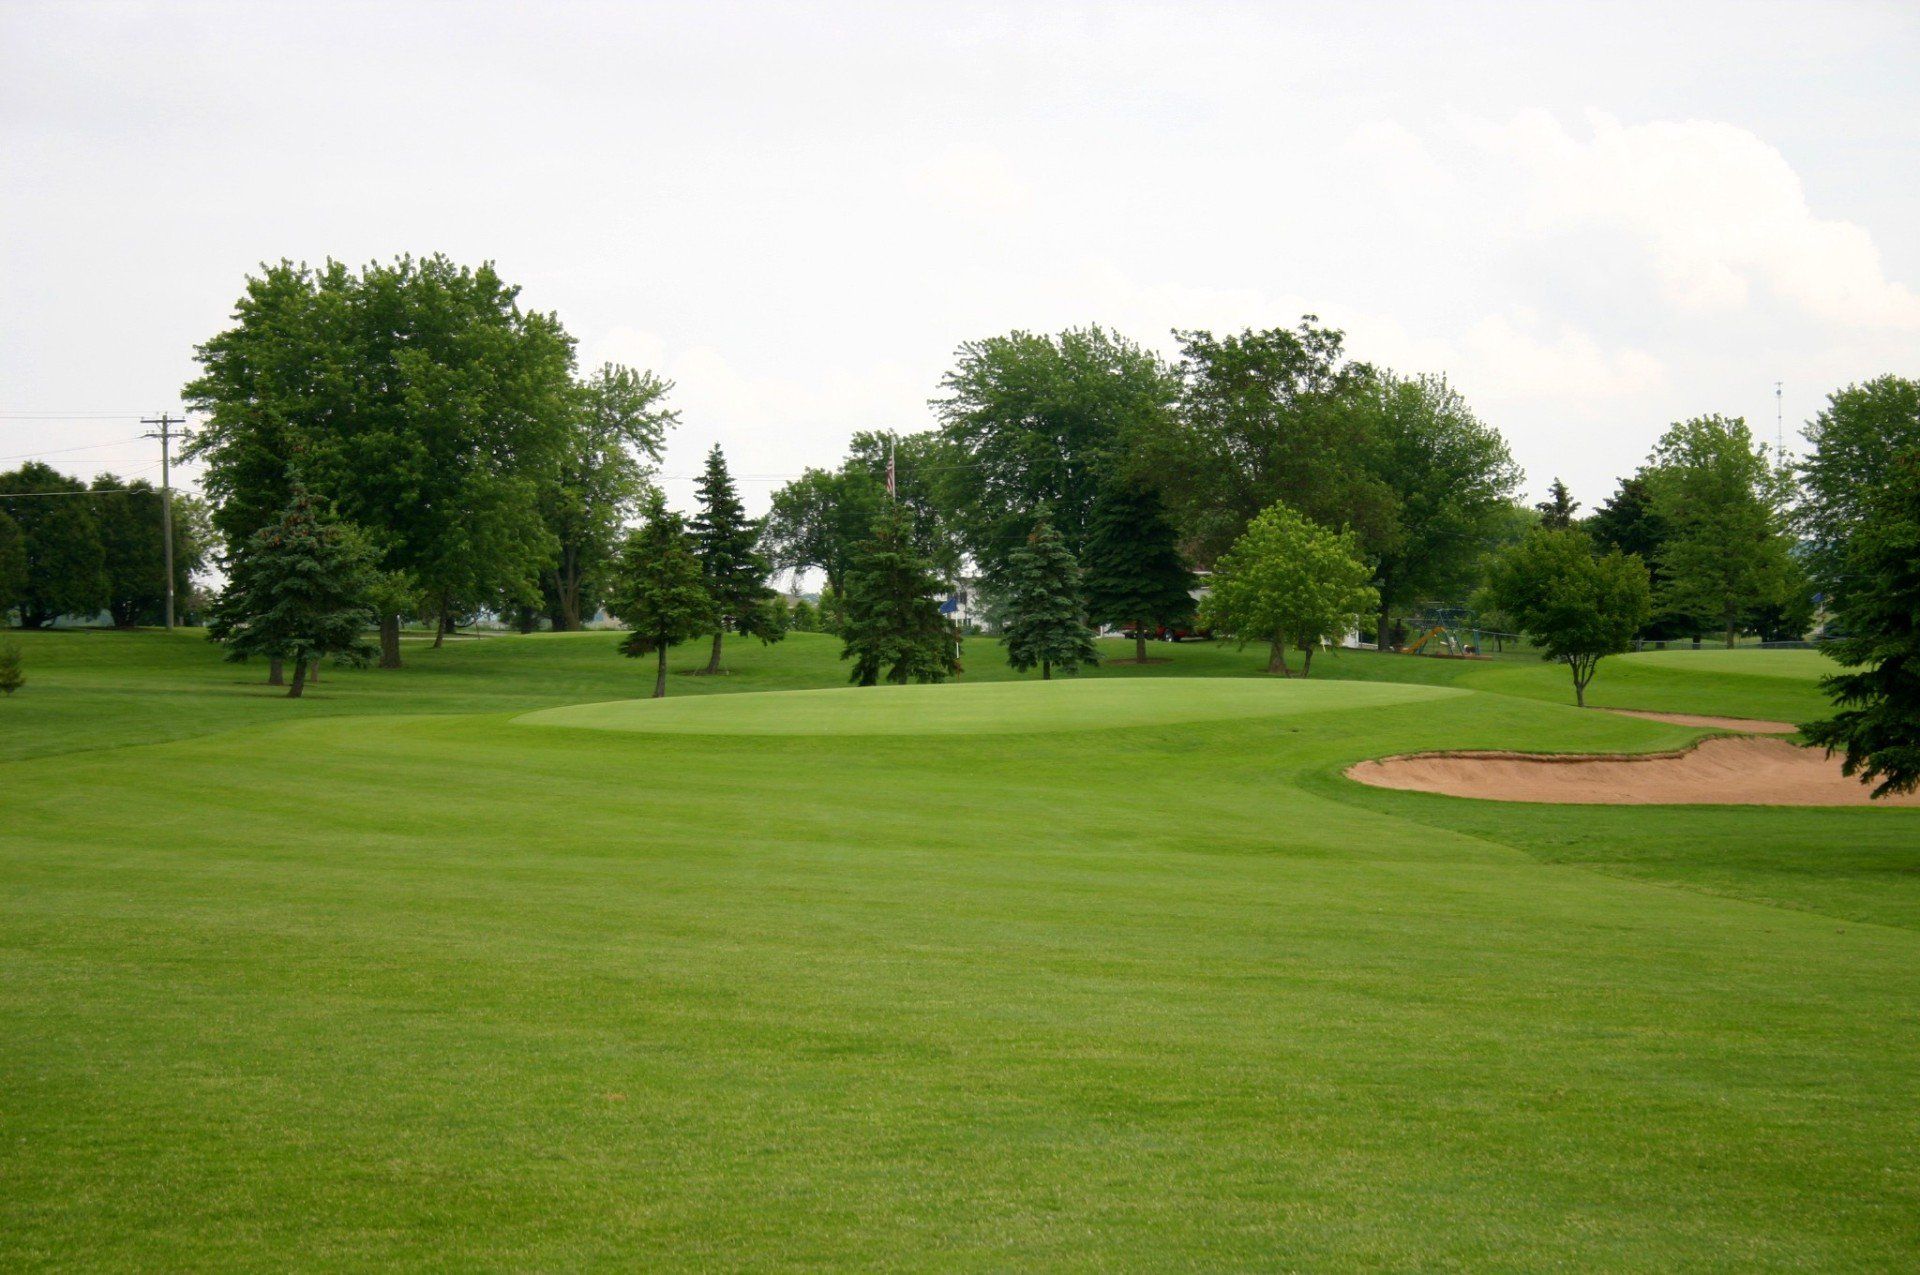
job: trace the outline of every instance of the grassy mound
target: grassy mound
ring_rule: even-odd
[[[922,735],[987,734],[1118,729],[1161,724],[1230,720],[1405,703],[1462,695],[1458,690],[1402,684],[1252,680],[1106,680],[892,686],[780,692],[693,699],[629,700],[540,710],[517,718],[523,724],[669,734],[767,735]]]

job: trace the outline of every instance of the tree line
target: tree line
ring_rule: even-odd
[[[1639,470],[1588,515],[1559,480],[1537,507],[1517,500],[1522,476],[1504,440],[1443,377],[1406,375],[1350,357],[1343,333],[1308,315],[1290,329],[1178,332],[1172,359],[1097,325],[1047,335],[1020,331],[962,344],[932,403],[936,426],[916,433],[858,433],[838,467],[810,469],[775,493],[765,522],[748,519],[718,449],[709,458],[692,518],[668,510],[652,480],[677,415],[657,374],[610,364],[582,374],[558,317],[526,309],[498,273],[433,256],[365,266],[272,264],[247,281],[230,326],[204,343],[184,398],[204,421],[186,453],[205,464],[206,519],[185,519],[179,571],[189,575],[215,538],[230,582],[212,625],[234,653],[315,671],[323,657],[400,662],[401,617],[427,617],[439,641],[463,617],[485,610],[527,627],[578,628],[602,607],[629,625],[628,654],[657,656],[679,641],[711,639],[705,672],[721,672],[727,633],[774,641],[792,626],[838,631],[854,682],[938,680],[958,670],[958,636],[938,605],[965,574],[1017,663],[1047,676],[1091,662],[1096,628],[1129,632],[1143,661],[1149,636],[1192,626],[1265,647],[1274,672],[1309,671],[1316,646],[1364,625],[1381,648],[1392,645],[1395,619],[1435,600],[1471,601],[1487,623],[1525,630],[1570,669],[1580,699],[1600,656],[1644,639],[1803,635],[1821,618],[1845,640],[1849,590],[1873,573],[1835,547],[1898,522],[1898,506],[1841,494],[1828,476],[1842,445],[1875,463],[1849,462],[1848,479],[1863,491],[1901,476],[1912,383],[1891,377],[1837,393],[1807,432],[1815,454],[1798,468],[1770,452],[1737,417],[1705,416],[1673,424]],[[111,502],[7,500],[6,487],[73,482],[31,465],[0,481],[0,595],[27,625],[105,605],[130,624],[150,613],[158,574],[119,528],[151,505],[135,483]],[[379,644],[269,636],[300,608],[367,621]],[[767,583],[776,571],[818,571],[820,607],[791,607]],[[323,570],[355,583],[343,594],[283,592]]]
[[[36,461],[0,474],[0,618],[11,612],[23,628],[43,628],[66,614],[92,617],[105,612],[119,628],[160,623],[165,602],[165,542],[160,492],[144,479],[125,481],[107,472],[86,483]],[[173,515],[175,595],[188,596],[193,576],[207,564],[215,547],[208,506],[196,497],[175,495]]]

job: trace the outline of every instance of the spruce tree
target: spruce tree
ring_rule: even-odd
[[[250,535],[228,564],[229,582],[214,608],[208,636],[226,647],[228,659],[237,661],[256,655],[294,663],[288,697],[301,697],[311,666],[328,655],[352,663],[365,663],[376,651],[363,634],[377,619],[373,606],[377,552],[356,528],[336,520],[319,500],[296,483],[290,499],[277,517]]]
[[[882,679],[894,684],[939,682],[960,670],[955,654],[955,629],[939,611],[938,595],[942,585],[915,548],[907,514],[898,504],[889,504],[875,520],[871,539],[863,546],[847,573],[842,658],[854,660],[850,681],[862,686],[874,686]]]
[[[1010,666],[1019,672],[1038,666],[1047,681],[1055,665],[1068,674],[1099,661],[1091,628],[1086,623],[1080,598],[1081,571],[1049,517],[1041,513],[1024,546],[1009,555],[1006,577],[1007,600],[1004,639]]]
[[[632,630],[620,643],[621,652],[629,657],[658,656],[654,698],[666,696],[668,648],[709,631],[719,615],[683,518],[667,509],[663,497],[656,491],[651,498],[644,524],[626,537],[616,568],[609,610]]]
[[[705,673],[719,674],[726,628],[770,642],[778,641],[785,633],[785,607],[775,607],[776,591],[766,583],[772,567],[758,549],[760,530],[758,523],[748,519],[718,444],[708,454],[705,470],[697,485],[701,510],[690,523],[697,554],[716,611],[711,652]]]
[[[1107,488],[1093,507],[1086,548],[1081,560],[1082,582],[1089,617],[1097,623],[1135,626],[1136,662],[1145,664],[1147,626],[1176,624],[1190,619],[1196,609],[1192,593],[1197,580],[1179,551],[1176,535],[1157,493],[1145,487],[1114,485]]]
[[[1800,727],[1809,742],[1844,754],[1843,772],[1875,784],[1875,798],[1920,790],[1920,447],[1884,466],[1876,480],[1854,495],[1848,518],[1835,524],[1844,536],[1822,554],[1834,589],[1828,600],[1837,637],[1826,644],[1826,651],[1848,671],[1822,678],[1822,688],[1834,703],[1834,716]]]
[[[1580,506],[1579,502],[1572,500],[1569,490],[1557,476],[1550,486],[1547,500],[1533,506],[1541,515],[1540,526],[1554,530],[1566,530],[1575,524],[1574,514]]]

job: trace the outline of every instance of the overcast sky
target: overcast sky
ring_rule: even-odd
[[[1771,439],[1779,380],[1790,434],[1835,386],[1920,362],[1920,5],[1477,5],[476,4],[0,5],[0,468],[31,452],[75,473],[151,473],[158,464],[134,417],[178,406],[195,344],[225,325],[245,274],[269,258],[366,260],[433,251],[497,267],[579,339],[583,367],[610,358],[662,371],[684,416],[666,468],[683,476],[718,439],[757,508],[778,479],[836,459],[855,428],[920,429],[956,343],[994,333],[1099,322],[1170,353],[1172,327],[1289,326],[1308,310],[1348,332],[1353,354],[1406,371],[1444,372],[1510,440],[1536,495],[1558,473],[1593,506],[1674,418],[1742,413]]]

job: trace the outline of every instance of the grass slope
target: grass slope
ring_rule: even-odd
[[[721,691],[835,686],[844,674],[827,639],[740,650],[732,677],[674,679],[675,700],[623,709],[694,724],[695,733],[537,728],[516,715],[646,689],[606,636],[477,641],[419,656],[402,674],[331,674],[312,702],[271,698],[190,639],[93,634],[27,638],[29,687],[0,710],[0,1257],[7,1268],[921,1266],[984,1268],[1890,1268],[1909,1264],[1920,1207],[1920,816],[1916,812],[1514,807],[1360,788],[1339,774],[1355,758],[1431,747],[1655,748],[1695,733],[1550,703],[1548,668],[1351,656],[1315,661],[1327,683],[1166,681],[1251,671],[1249,653],[1186,646],[1127,681],[700,699]],[[1695,711],[1761,716],[1811,693],[1804,677],[1687,664],[1618,660],[1620,691]],[[848,733],[863,697],[882,725],[1022,718],[1021,733]],[[840,733],[749,733],[802,722],[796,704]],[[974,643],[970,681],[1005,677]],[[1424,697],[1389,677],[1474,692]],[[1258,714],[1182,719],[1191,703]]]

